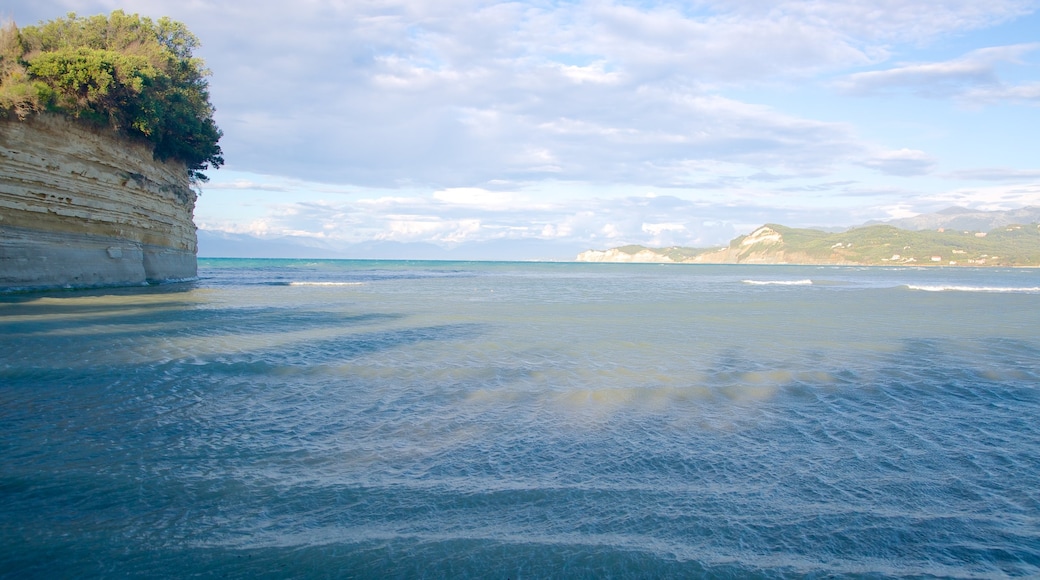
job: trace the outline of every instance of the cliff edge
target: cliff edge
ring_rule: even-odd
[[[0,117],[0,290],[133,285],[192,278],[197,275],[197,242],[193,214],[196,198],[183,162],[154,160],[150,145],[110,130],[93,127],[59,115],[44,113],[22,120]]]

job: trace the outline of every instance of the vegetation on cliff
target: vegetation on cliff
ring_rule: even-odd
[[[156,21],[118,10],[107,16],[79,17],[71,13],[65,18],[20,28],[9,22],[0,29],[0,114],[24,119],[39,112],[51,111],[107,127],[151,142],[156,159],[176,159],[186,164],[193,180],[207,180],[201,171],[224,164],[218,141],[222,134],[214,122],[206,78],[208,74],[201,59],[192,56],[200,41],[183,25],[164,17]]]

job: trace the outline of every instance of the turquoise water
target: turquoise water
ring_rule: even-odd
[[[588,577],[1006,577],[1040,576],[1040,270],[249,260],[201,260],[198,282],[145,288],[0,295],[0,575],[7,577]]]

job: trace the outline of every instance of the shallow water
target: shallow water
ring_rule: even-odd
[[[995,577],[1040,575],[1040,270],[920,269],[262,260],[201,260],[199,282],[147,288],[0,296],[0,495],[0,573],[13,576],[508,577],[860,576]]]

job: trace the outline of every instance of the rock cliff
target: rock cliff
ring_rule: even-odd
[[[743,238],[738,238],[728,247],[713,251],[707,251],[688,260],[693,263],[749,263],[774,264],[791,262],[808,264],[822,263],[801,253],[787,251],[782,234],[769,226],[762,226]]]
[[[577,256],[576,261],[581,262],[600,262],[623,263],[670,263],[674,261],[667,256],[660,254],[649,249],[641,249],[637,251],[628,252],[620,248],[614,248],[605,251],[589,250],[581,253]]]
[[[133,285],[196,277],[196,241],[193,213],[196,198],[183,163],[155,161],[148,146],[104,129],[97,129],[57,115],[44,114],[22,121],[0,118],[0,289]]]

